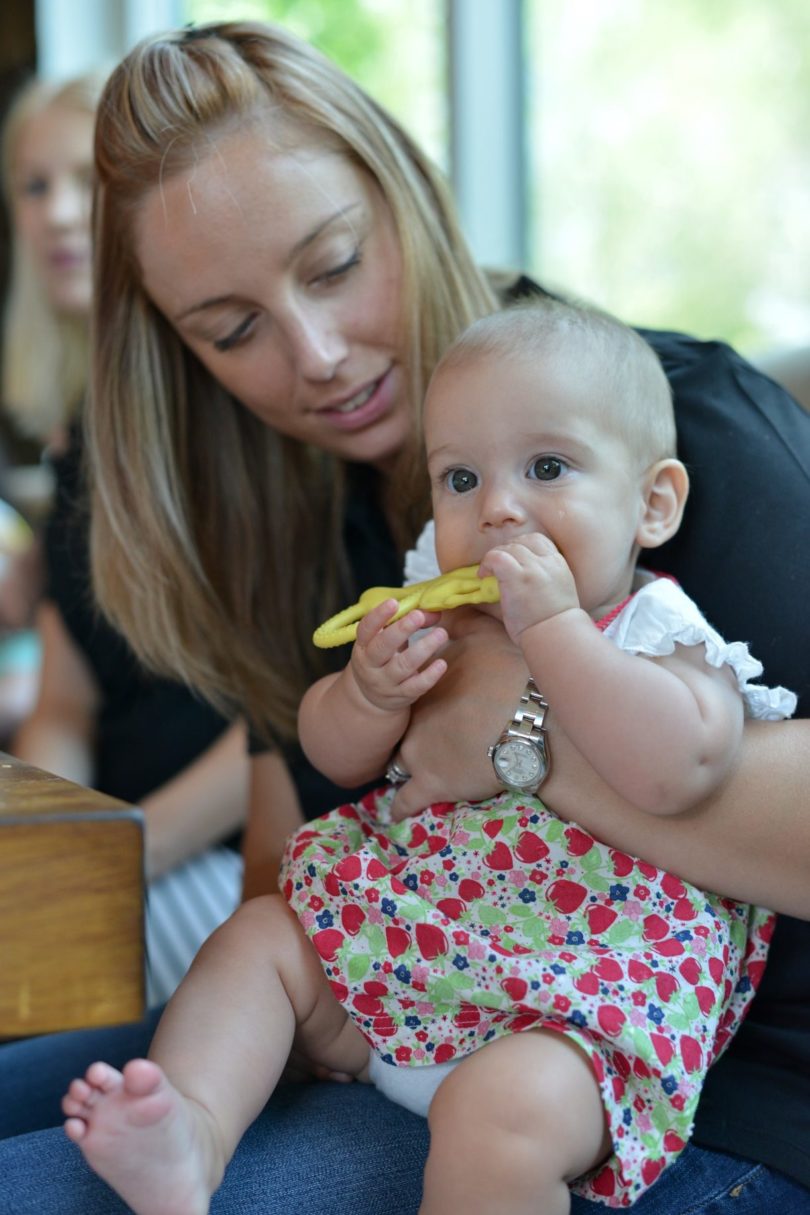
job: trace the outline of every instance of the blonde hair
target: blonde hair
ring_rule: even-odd
[[[671,387],[656,352],[640,335],[616,317],[593,306],[561,297],[536,297],[474,322],[450,347],[437,366],[434,376],[481,356],[492,355],[516,359],[528,357],[541,363],[543,358],[558,355],[574,360],[589,386],[596,385],[596,402],[608,425],[614,428],[642,469],[676,454],[676,430]]]
[[[413,404],[413,434],[391,482],[392,500],[401,506],[398,542],[405,547],[430,509],[426,478],[422,475],[418,407],[427,381],[442,351],[470,321],[495,307],[495,298],[465,246],[444,181],[404,131],[339,69],[298,38],[272,26],[224,22],[142,41],[113,73],[101,101],[96,139],[97,191],[95,213],[96,300],[94,373],[87,421],[88,449],[93,471],[93,569],[98,601],[147,665],[185,680],[220,708],[239,708],[268,736],[294,737],[299,698],[317,670],[310,639],[313,629],[347,594],[349,566],[342,539],[344,468],[340,460],[275,433],[228,394],[194,357],[144,293],[134,251],[133,227],[145,193],[205,151],[212,132],[224,133],[253,117],[274,114],[329,141],[374,178],[393,216],[402,252],[407,389]]]
[[[46,441],[57,428],[68,423],[85,396],[88,376],[88,319],[57,313],[50,304],[44,284],[27,246],[12,233],[12,262],[2,335],[2,403],[24,435]],[[13,224],[12,182],[20,141],[31,118],[56,107],[94,116],[104,79],[102,72],[91,72],[60,83],[32,80],[17,94],[7,114],[2,133],[2,180],[6,204]]]

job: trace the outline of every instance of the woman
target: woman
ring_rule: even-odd
[[[89,430],[95,476],[94,565],[102,603],[144,658],[182,676],[218,702],[239,705],[254,723],[253,790],[246,859],[254,892],[274,882],[281,839],[291,827],[347,795],[314,783],[294,741],[294,711],[304,686],[318,673],[309,641],[313,626],[367,585],[399,582],[401,552],[425,516],[424,482],[414,462],[420,392],[441,351],[469,320],[493,308],[494,296],[466,253],[450,204],[434,170],[398,127],[339,72],[294,38],[261,26],[227,25],[178,33],[140,45],[109,81],[98,132],[98,342]],[[808,419],[783,393],[723,347],[667,334],[645,334],[658,349],[675,390],[681,452],[693,475],[694,499],[675,550],[661,550],[660,567],[674,571],[720,628],[746,638],[765,663],[769,679],[808,693],[807,657],[795,651],[803,638],[806,567],[801,509],[807,496]],[[753,1196],[748,1211],[809,1209],[807,1161],[785,1144],[773,1111],[807,1117],[808,1093],[796,1079],[808,1057],[807,925],[785,919],[773,942],[770,996],[753,1001],[754,1043],[743,1032],[708,1082],[694,1146],[636,1208],[649,1213],[679,1210],[687,1193],[695,1212],[726,1190]],[[319,1084],[292,1090],[271,1103],[244,1140],[211,1210],[416,1211],[426,1125],[363,1088]],[[739,775],[709,804],[648,842],[638,815],[594,783],[593,822],[578,819],[617,847],[640,853],[709,888],[810,918],[806,877],[810,832],[800,812],[807,775],[807,726],[801,721],[747,732]],[[402,749],[412,805],[497,791],[486,750],[513,715],[526,675],[511,646],[479,634],[456,642],[442,687],[469,697],[457,763],[448,771],[442,741],[448,723],[438,691],[421,710]],[[51,1131],[9,1141],[0,1152],[9,1211],[111,1211],[121,1208]],[[78,1037],[8,1048],[1,1077],[9,1111],[24,1111],[33,1130],[44,1101],[91,1058],[124,1059],[145,1049],[146,1033],[127,1028],[116,1041]],[[781,999],[795,1011],[784,1064],[767,1064],[756,1034],[770,1042]],[[46,1152],[45,1180],[31,1183],[34,1152]],[[292,782],[265,741],[270,736],[287,757]],[[551,744],[561,755],[570,744],[552,724]],[[726,1091],[739,1084],[729,1111]]]
[[[155,679],[139,670],[122,638],[97,618],[89,595],[88,518],[84,508],[77,418],[87,386],[89,317],[92,293],[90,225],[94,117],[104,77],[91,73],[57,85],[33,81],[15,99],[4,128],[4,176],[13,230],[13,268],[3,340],[4,399],[20,430],[36,438],[45,449],[56,478],[54,505],[45,529],[46,588],[35,618],[43,655],[38,697],[8,746],[21,759],[143,807],[146,817],[146,867],[152,882],[147,920],[150,1003],[159,1003],[169,997],[203,939],[232,909],[239,897],[240,865],[235,851],[212,847],[238,829],[247,804],[243,728],[230,723],[176,682]]]

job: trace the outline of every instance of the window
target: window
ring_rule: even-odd
[[[533,269],[543,281],[584,296],[635,323],[686,330],[707,338],[722,337],[749,352],[810,341],[810,159],[806,153],[810,103],[810,8],[801,0],[710,0],[652,4],[641,0],[525,0],[531,197],[530,244]]]
[[[276,22],[309,41],[334,60],[394,115],[441,168],[447,170],[447,116],[444,41],[444,6],[441,0],[253,0],[185,0],[185,20],[197,23],[226,20],[259,20]]]

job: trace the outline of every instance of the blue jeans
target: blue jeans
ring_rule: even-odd
[[[429,1136],[426,1121],[387,1101],[367,1085],[314,1084],[282,1086],[244,1137],[211,1206],[212,1215],[295,1215],[304,1210],[316,1215],[416,1215]],[[0,1215],[126,1215],[126,1206],[86,1167],[78,1149],[66,1139],[60,1126],[59,1098],[70,1078],[82,1072],[92,1058],[103,1057],[115,1065],[146,1052],[155,1020],[154,1014],[144,1025],[35,1039],[0,1047],[0,1134],[15,1136],[0,1141]],[[632,1209],[642,1215],[810,1215],[810,1192],[777,1173],[749,1161],[690,1146]],[[574,1198],[571,1215],[606,1215],[608,1208]]]

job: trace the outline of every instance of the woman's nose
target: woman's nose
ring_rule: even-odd
[[[308,380],[325,382],[333,379],[347,353],[347,344],[339,328],[329,314],[315,310],[301,314],[293,320],[288,328],[288,336],[294,361],[301,375]]]
[[[48,200],[48,220],[53,227],[67,227],[88,224],[90,213],[90,200],[88,190],[78,183],[65,179],[59,179],[54,182]]]

